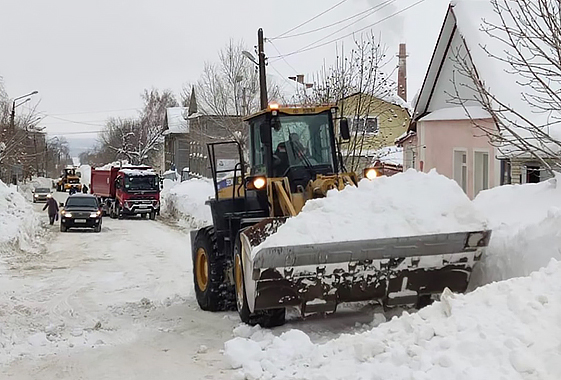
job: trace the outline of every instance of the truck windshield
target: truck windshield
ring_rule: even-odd
[[[154,175],[146,175],[134,176],[126,175],[124,183],[125,189],[131,191],[137,191],[144,190],[155,191],[159,190],[159,186],[158,177]]]
[[[331,141],[329,131],[329,115],[325,113],[314,115],[279,115],[279,122],[272,130],[272,142],[273,154],[278,166],[307,166],[332,165],[332,152]]]

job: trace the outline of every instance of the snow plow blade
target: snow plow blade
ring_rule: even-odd
[[[446,287],[455,292],[466,292],[474,264],[479,260],[489,242],[491,230],[475,231],[327,243],[263,248],[245,257],[246,287],[249,291],[248,299],[254,311],[289,306],[299,306],[303,314],[317,312],[334,312],[340,302],[378,300],[386,305],[416,305],[421,297],[441,293]],[[242,242],[245,252],[250,252],[285,221],[276,218],[266,220],[245,230],[242,234]]]

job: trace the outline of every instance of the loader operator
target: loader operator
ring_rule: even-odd
[[[276,176],[282,176],[291,165],[291,160],[289,157],[289,150],[297,162],[302,161],[309,161],[309,155],[306,148],[301,144],[300,137],[297,133],[292,132],[289,136],[288,140],[278,144],[274,154],[275,158],[275,168]]]

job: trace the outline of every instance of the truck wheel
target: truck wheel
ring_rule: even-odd
[[[116,214],[118,219],[123,219],[123,213],[122,209],[120,205],[116,205]]]
[[[247,301],[243,271],[242,250],[239,234],[234,249],[234,273],[236,304],[240,318],[243,322],[253,326],[259,324],[261,327],[268,328],[284,325],[285,321],[285,317],[286,313],[285,308],[281,308],[262,310],[251,313]]]
[[[217,241],[214,232],[214,227],[205,227],[198,232],[195,238],[192,255],[193,261],[194,284],[197,301],[202,310],[215,311],[231,310],[235,307],[233,286],[227,282],[225,271],[229,264],[227,259],[223,253],[218,251]]]
[[[155,212],[152,212],[148,215],[150,216],[150,220],[155,220],[156,214]]]

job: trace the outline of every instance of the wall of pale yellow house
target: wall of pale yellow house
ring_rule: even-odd
[[[338,104],[340,112],[350,121],[357,117],[378,117],[378,133],[370,135],[364,135],[364,139],[360,134],[357,138],[359,145],[362,141],[362,149],[370,151],[377,150],[381,148],[395,145],[395,139],[405,133],[409,125],[410,118],[407,110],[399,106],[377,98],[366,95],[360,96],[356,95],[345,99]],[[353,146],[354,134],[351,130],[351,147]],[[342,147],[345,151],[346,146]]]

